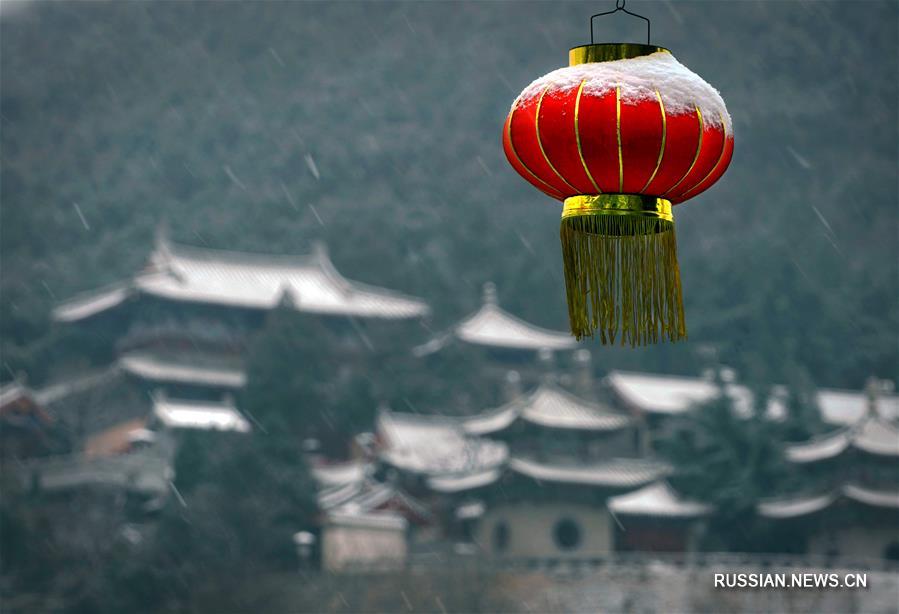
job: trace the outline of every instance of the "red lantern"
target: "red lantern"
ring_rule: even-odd
[[[598,333],[602,343],[613,343],[620,333],[622,343],[643,344],[665,339],[676,340],[686,336],[676,252],[672,207],[704,191],[717,181],[729,165],[734,148],[731,119],[717,91],[677,61],[665,48],[639,44],[591,44],[570,49],[569,66],[547,74],[527,87],[515,101],[504,125],[503,144],[508,161],[521,176],[547,195],[564,202],[561,233],[571,329],[578,339]]]

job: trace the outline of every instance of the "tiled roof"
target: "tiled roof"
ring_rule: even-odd
[[[92,291],[80,294],[56,307],[53,311],[53,316],[56,321],[63,322],[73,322],[89,318],[104,311],[114,308],[133,296],[134,290],[130,280],[114,284]]]
[[[365,479],[368,474],[371,467],[370,463],[359,461],[350,462],[335,464],[325,464],[313,466],[311,470],[313,476],[317,483],[324,488],[338,486],[360,482]]]
[[[712,510],[711,506],[698,502],[683,499],[674,491],[666,481],[659,481],[635,491],[609,498],[607,502],[608,507],[614,514],[625,515],[653,516],[677,518],[687,518],[696,517],[708,514]]]
[[[770,500],[761,502],[757,505],[757,511],[761,516],[774,519],[784,519],[808,515],[827,508],[837,500],[837,496],[831,493],[827,494]]]
[[[457,338],[470,344],[514,349],[537,350],[541,349],[564,350],[576,348],[577,341],[567,333],[545,329],[526,322],[501,309],[498,305],[487,303],[480,310],[456,326],[454,332]]]
[[[802,442],[785,446],[784,453],[786,459],[792,462],[801,464],[820,461],[838,456],[849,447],[852,437],[852,432],[848,429],[843,429],[834,433],[830,433]]]
[[[380,443],[380,456],[383,461],[398,468],[415,473],[431,476],[466,473],[488,469],[500,465],[507,457],[507,449],[504,444],[466,435],[457,421],[439,417],[395,412],[383,409],[378,415],[376,428]]]
[[[584,400],[552,384],[544,383],[531,393],[504,406],[464,420],[463,427],[470,434],[483,435],[503,430],[519,419],[541,426],[553,428],[604,431],[620,429],[632,424],[631,417],[596,403]]]
[[[854,433],[851,444],[856,448],[870,454],[885,456],[899,457],[899,429],[893,424],[878,416],[874,416],[862,421]]]
[[[203,303],[255,309],[272,309],[287,295],[298,310],[305,312],[373,318],[397,319],[421,317],[430,311],[423,301],[396,292],[346,279],[334,267],[324,248],[319,246],[309,256],[278,256],[225,251],[175,245],[161,239],[151,256],[149,269],[131,280],[67,302],[56,308],[54,315],[58,321],[74,321],[86,318],[118,305],[135,292],[175,301]]]
[[[786,459],[799,464],[823,460],[837,456],[850,447],[872,454],[882,456],[899,457],[899,428],[879,416],[874,416],[863,419],[853,427],[847,428],[803,442],[786,446],[785,453]]]
[[[157,397],[154,399],[153,414],[164,426],[175,429],[193,429],[227,431],[233,431],[245,433],[251,430],[250,424],[232,404],[192,400],[179,400]]]
[[[436,476],[430,477],[427,482],[428,487],[432,490],[443,493],[454,493],[466,491],[487,486],[496,482],[502,476],[502,469],[498,467],[484,471],[476,471],[467,473]]]
[[[539,481],[624,488],[641,486],[652,482],[670,473],[670,467],[662,463],[641,459],[614,459],[590,463],[566,464],[554,464],[518,457],[514,457],[509,460],[508,466],[511,471]]]
[[[246,376],[242,370],[232,368],[175,361],[159,356],[140,353],[133,353],[122,356],[119,360],[119,364],[124,371],[138,378],[154,382],[187,384],[234,389],[243,388],[246,383]]]
[[[577,348],[577,342],[569,333],[546,329],[529,323],[511,314],[499,307],[494,284],[489,283],[484,286],[483,304],[480,309],[453,327],[451,331],[435,338],[414,350],[416,355],[423,356],[439,351],[454,338],[471,344],[489,347],[533,351],[544,349],[555,350],[567,350]]]
[[[832,505],[841,499],[846,499],[873,507],[892,509],[899,509],[899,490],[882,490],[850,483],[835,492],[816,495],[802,496],[765,501],[758,504],[757,509],[760,515],[775,519],[793,518],[808,515],[824,509]]]
[[[608,376],[607,380],[619,397],[627,403],[647,413],[675,415],[688,411],[692,405],[710,400],[717,392],[717,385],[712,381],[705,378],[613,371]],[[865,393],[845,390],[819,389],[817,399],[823,421],[836,426],[847,426],[857,423],[867,414],[869,401]],[[749,415],[752,410],[752,394],[746,387],[728,383],[725,390],[733,398],[738,412],[742,415]],[[899,419],[899,395],[882,395],[877,402],[879,414],[888,419]],[[773,399],[769,400],[767,415],[773,419],[781,419],[787,414],[783,401],[786,390],[779,385]]]
[[[895,509],[899,509],[899,491],[891,491],[879,490],[861,486],[856,484],[846,484],[843,490],[845,496],[857,502],[863,503],[871,506]]]

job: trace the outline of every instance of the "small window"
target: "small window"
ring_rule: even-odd
[[[576,548],[581,544],[582,538],[582,532],[580,527],[577,522],[569,518],[565,518],[558,521],[554,528],[553,534],[554,540],[558,547],[563,550],[570,550]]]
[[[504,552],[508,547],[510,532],[508,524],[504,521],[501,520],[494,525],[492,538],[493,542],[494,551],[499,552]]]

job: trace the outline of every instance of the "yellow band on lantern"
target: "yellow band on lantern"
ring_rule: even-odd
[[[632,58],[649,55],[658,52],[671,53],[668,49],[652,45],[632,43],[603,43],[578,46],[569,50],[569,66],[590,63],[612,61]]]
[[[666,199],[649,196],[629,194],[600,194],[596,195],[581,195],[565,198],[562,214],[562,219],[584,216],[598,216],[605,215],[657,218],[673,223],[672,203]]]

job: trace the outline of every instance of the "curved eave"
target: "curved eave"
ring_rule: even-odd
[[[845,496],[854,501],[874,507],[893,509],[899,509],[899,491],[880,491],[852,484],[846,484],[843,490]]]
[[[117,307],[133,296],[133,289],[130,282],[120,282],[96,290],[83,293],[61,303],[52,310],[52,319],[61,323],[68,323],[82,321],[88,319]]]
[[[390,298],[395,304],[385,308],[362,308],[338,305],[325,305],[303,302],[301,296],[296,309],[301,312],[319,315],[353,317],[389,320],[397,320],[419,318],[429,315],[430,307],[422,301],[391,296]],[[266,311],[278,306],[281,296],[275,296],[270,300],[261,300],[257,298],[243,299],[199,291],[195,289],[160,286],[147,282],[135,281],[141,293],[168,301],[197,304],[211,304],[244,309]]]
[[[508,468],[513,472],[540,482],[544,482],[615,488],[631,488],[641,486],[652,482],[667,474],[669,470],[667,466],[642,460],[620,459],[593,465],[549,465],[522,458],[510,458]]]
[[[786,446],[784,452],[785,458],[792,463],[803,464],[821,461],[837,457],[849,447],[851,440],[851,432],[847,430],[814,439],[809,441]]]
[[[501,468],[495,468],[487,471],[458,475],[433,476],[427,480],[427,484],[430,489],[439,492],[448,494],[467,491],[488,486],[498,481],[502,474]]]
[[[665,481],[660,481],[632,492],[610,498],[607,503],[608,508],[616,515],[659,517],[678,519],[687,519],[705,516],[712,512],[712,507],[706,504],[681,498]]]
[[[149,381],[156,382],[199,385],[232,389],[242,389],[246,383],[246,376],[242,371],[202,367],[191,365],[169,363],[146,356],[134,355],[125,355],[119,359],[119,365],[123,371],[137,378]]]
[[[779,499],[760,502],[757,506],[757,511],[760,516],[771,519],[786,519],[806,516],[823,510],[829,507],[839,498],[830,492],[822,495]]]
[[[899,458],[899,428],[879,417],[873,417],[866,420],[859,425],[852,440],[852,446],[857,449],[868,454],[892,458]]]
[[[507,312],[494,304],[485,304],[476,312],[455,326],[452,331],[459,340],[474,345],[524,351],[538,351],[542,349],[559,350],[569,350],[577,347],[577,341],[568,334],[543,328],[529,323]],[[488,329],[487,333],[478,329],[479,320],[486,320],[479,325]],[[491,334],[490,328],[499,329]],[[504,332],[503,327],[509,329]]]

